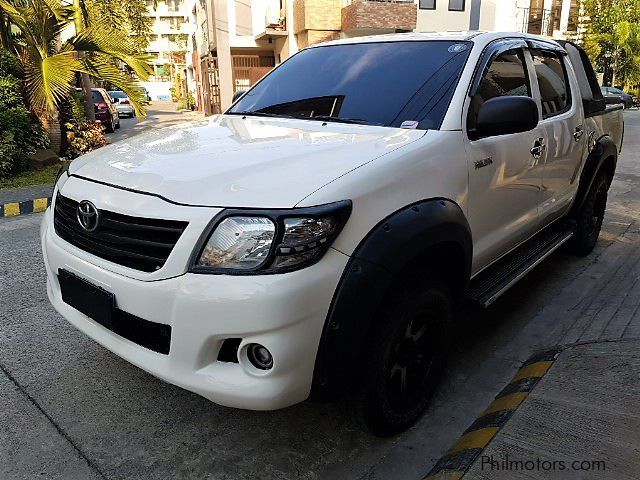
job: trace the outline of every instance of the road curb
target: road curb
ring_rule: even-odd
[[[439,459],[423,480],[457,480],[463,477],[467,471],[495,436],[532,391],[535,386],[549,370],[563,349],[556,348],[533,355],[524,363],[507,386],[496,396],[494,400],[460,437],[444,456]]]
[[[11,202],[4,204],[0,204],[0,218],[7,217],[12,217],[26,214],[43,212],[51,203],[51,197],[44,197],[20,202]]]

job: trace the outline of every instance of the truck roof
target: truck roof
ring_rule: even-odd
[[[559,45],[554,40],[547,37],[518,32],[490,32],[477,30],[475,31],[457,31],[435,32],[417,32],[399,33],[376,35],[356,37],[333,40],[317,44],[308,48],[312,48],[331,45],[350,44],[391,42],[412,41],[432,41],[436,40],[455,41],[471,41],[475,44],[480,44],[484,45],[500,38],[519,38],[530,39]]]

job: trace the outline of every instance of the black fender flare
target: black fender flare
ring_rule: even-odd
[[[357,369],[368,333],[383,300],[400,272],[414,259],[431,247],[446,243],[455,243],[462,252],[463,277],[460,283],[461,292],[466,290],[470,276],[472,255],[472,241],[470,228],[462,210],[454,201],[442,198],[434,198],[416,202],[395,212],[377,224],[359,244],[346,266],[334,295],[325,323],[316,359],[311,394],[312,399],[330,399],[349,386]]]
[[[595,141],[594,146],[585,161],[585,164],[582,170],[574,203],[569,214],[570,217],[577,213],[581,208],[592,185],[597,175],[600,171],[605,161],[609,158],[613,158],[613,165],[612,178],[616,168],[618,153],[618,149],[611,137],[604,135]]]

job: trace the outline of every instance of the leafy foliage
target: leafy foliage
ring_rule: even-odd
[[[146,0],[84,0],[88,17],[93,25],[107,25],[127,31],[134,37],[138,53],[142,53],[148,45],[151,38],[152,28],[152,20],[147,14],[147,4]]]
[[[9,74],[19,72],[19,66],[16,59],[12,59],[12,55],[5,50],[0,50],[0,178],[24,169],[27,164],[27,158],[39,148],[45,148],[47,144],[46,135],[40,124],[36,122],[26,107],[21,93],[22,83],[20,79]]]
[[[585,0],[585,13],[590,19],[587,26],[584,45],[587,52],[598,68],[605,72],[605,81],[614,84],[634,84],[640,82],[640,0]]]
[[[67,131],[67,135],[69,146],[66,152],[67,158],[72,159],[106,145],[107,141],[104,132],[104,127],[100,124],[83,120],[78,123],[69,123],[66,125]]]
[[[124,64],[140,79],[146,79],[152,71],[145,57],[140,55],[136,41],[126,30],[105,24],[91,25],[60,43],[60,33],[83,14],[60,0],[23,0],[19,2],[0,0],[0,5],[12,23],[22,32],[23,40],[16,47],[24,71],[26,96],[30,106],[35,112],[55,114],[74,87],[77,73],[85,73],[113,84],[128,94],[137,115],[145,116],[143,96],[135,87],[137,83],[134,78],[120,69],[120,63]]]

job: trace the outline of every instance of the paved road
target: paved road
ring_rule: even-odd
[[[174,125],[186,121],[199,119],[204,117],[200,113],[196,112],[179,112],[175,110],[175,104],[171,102],[154,101],[149,105],[146,117],[142,121],[135,118],[121,118],[121,129],[115,130],[115,132],[107,135],[107,139],[111,143],[137,135],[151,128]]]
[[[603,322],[603,309],[612,313],[607,298],[629,290],[629,276],[635,273],[626,260],[638,249],[629,235],[636,235],[640,212],[640,113],[628,111],[625,149],[620,160],[601,239],[593,255],[581,259],[557,253],[485,312],[462,319],[447,376],[427,414],[417,426],[396,438],[383,440],[368,436],[356,428],[341,404],[303,404],[277,412],[249,412],[220,407],[190,393],[164,383],[122,361],[68,325],[47,303],[37,232],[39,215],[0,220],[0,446],[0,479],[31,478],[39,473],[54,478],[162,479],[181,477],[224,479],[274,478],[332,479],[416,479],[429,470],[434,463],[493,398],[530,354],[571,334],[579,312],[587,316],[586,322]]]

